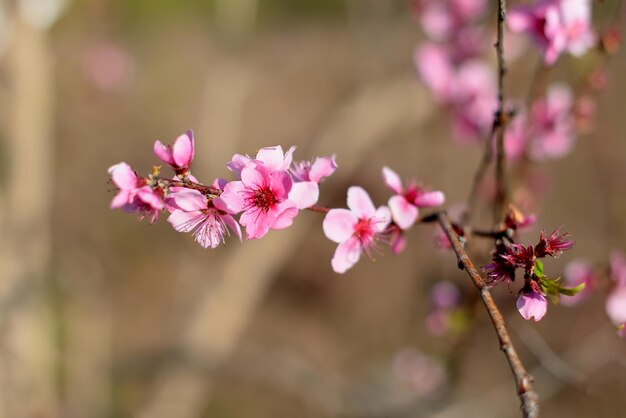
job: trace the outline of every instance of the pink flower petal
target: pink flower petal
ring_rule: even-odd
[[[431,192],[426,192],[419,194],[416,198],[414,203],[419,207],[428,207],[439,206],[445,203],[445,195],[440,191],[433,191]]]
[[[113,183],[121,190],[131,190],[136,188],[138,180],[137,176],[131,167],[125,162],[121,162],[109,168],[108,171],[112,178]]]
[[[344,273],[358,262],[361,252],[361,247],[359,239],[355,237],[353,237],[339,244],[331,261],[331,264],[334,271],[338,273]]]
[[[194,142],[193,133],[190,129],[187,133],[182,135],[177,138],[173,146],[173,150],[172,152],[174,161],[178,167],[189,167],[193,159],[194,153]]]
[[[606,310],[607,314],[613,323],[616,325],[626,322],[626,287],[616,287],[608,297],[606,303]]]
[[[384,206],[380,206],[375,212],[372,221],[372,227],[375,233],[380,233],[385,231],[391,221],[392,217],[391,211],[388,207]]]
[[[176,231],[186,233],[193,231],[198,225],[202,221],[203,217],[202,213],[198,211],[191,212],[187,212],[179,209],[175,209],[170,215],[167,220],[173,227]]]
[[[188,189],[182,190],[174,193],[170,193],[166,198],[168,205],[175,207],[187,212],[203,210],[208,208],[206,200],[203,194],[196,190]]]
[[[522,294],[518,297],[516,305],[520,313],[525,320],[529,320],[533,318],[535,322],[540,321],[547,311],[547,301],[544,295],[534,292]]]
[[[246,233],[247,239],[257,239],[262,237],[269,231],[271,222],[274,220],[275,213],[273,211],[265,212],[261,209],[253,211],[246,211],[242,213],[239,220],[240,224],[246,227]]]
[[[241,180],[246,187],[253,189],[258,189],[263,188],[269,186],[269,174],[268,169],[261,164],[248,164],[241,172]]]
[[[394,171],[388,167],[383,167],[382,172],[384,181],[387,186],[394,192],[398,194],[403,194],[403,187],[402,182],[398,174]]]
[[[229,163],[227,163],[227,168],[231,171],[235,173],[239,178],[243,169],[251,160],[248,156],[239,154],[235,154]]]
[[[174,161],[171,148],[167,145],[162,144],[158,139],[154,144],[153,149],[154,153],[159,159],[167,164],[171,165],[175,164]]]
[[[270,174],[269,183],[270,190],[271,190],[277,200],[283,200],[287,198],[293,186],[293,181],[290,175],[287,171],[275,171]]]
[[[242,233],[241,228],[238,222],[230,215],[221,215],[221,217],[224,222],[231,230],[235,232],[238,237],[241,242],[242,240]]]
[[[132,194],[130,191],[126,190],[120,190],[112,200],[111,205],[110,204],[111,209],[116,209],[121,208],[132,201]]]
[[[283,170],[282,169],[284,158],[283,148],[279,145],[278,146],[261,148],[256,155],[256,159],[260,161],[271,171]]]
[[[228,209],[228,212],[235,214],[243,211],[246,206],[246,202],[244,197],[247,190],[242,181],[234,181],[226,184],[224,191],[220,196],[221,201],[225,204]]]
[[[275,209],[277,215],[271,223],[270,227],[273,229],[278,230],[286,228],[293,224],[293,220],[298,213],[298,210],[295,203],[287,200],[278,204]]]
[[[355,226],[359,219],[350,211],[346,209],[331,209],[326,215],[323,222],[323,231],[327,238],[337,243],[345,241],[352,236],[355,231]]]
[[[397,255],[403,252],[405,249],[408,241],[405,234],[399,230],[395,229],[391,236],[391,243],[390,243],[392,254]]]
[[[408,202],[404,196],[396,195],[390,198],[388,203],[394,221],[401,229],[405,230],[411,227],[416,221],[419,212],[417,207]]]
[[[319,187],[317,183],[312,181],[306,182],[300,182],[294,183],[288,196],[289,200],[290,200],[296,203],[298,209],[304,209],[312,206],[318,201],[319,197]]]
[[[309,179],[314,182],[319,183],[325,178],[333,174],[337,167],[334,156],[330,157],[323,157],[317,158],[311,167],[309,174]]]
[[[351,186],[348,190],[347,205],[350,209],[357,217],[362,218],[371,218],[375,213],[375,207],[371,199],[367,193],[364,189],[358,186]]]

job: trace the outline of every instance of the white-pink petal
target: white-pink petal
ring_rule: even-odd
[[[375,232],[378,233],[384,232],[390,223],[392,219],[392,215],[390,209],[386,206],[380,206],[375,212],[372,221],[372,227]]]
[[[289,199],[278,204],[276,208],[277,215],[275,219],[271,222],[270,227],[271,229],[278,230],[286,228],[293,224],[293,220],[298,213],[298,210],[295,203],[290,201]]]
[[[403,194],[403,187],[401,179],[397,173],[388,167],[383,167],[382,172],[383,178],[386,185],[393,191],[398,194]]]
[[[284,157],[283,148],[279,145],[277,146],[261,148],[256,155],[256,159],[262,162],[270,171],[274,171],[281,170],[283,165]]]
[[[203,219],[203,215],[200,211],[191,212],[187,212],[179,209],[175,209],[170,215],[167,220],[173,227],[176,231],[186,233],[193,231]]]
[[[316,159],[312,165],[309,172],[309,179],[314,182],[319,183],[325,178],[333,174],[337,167],[335,160],[335,156],[334,155],[330,157],[321,157]]]
[[[107,169],[112,178],[112,180],[117,187],[122,190],[131,190],[136,188],[138,180],[137,176],[132,168],[125,162],[121,162]]]
[[[319,198],[319,187],[317,183],[312,181],[307,181],[305,182],[299,182],[293,183],[291,190],[288,195],[288,199],[296,203],[298,209],[303,209],[308,208],[316,204]]]
[[[348,189],[347,198],[347,205],[350,210],[359,218],[370,218],[374,215],[376,210],[374,205],[371,199],[366,191],[362,187],[356,186],[352,186]]]
[[[171,193],[167,196],[168,204],[175,206],[184,211],[189,212],[202,210],[208,208],[206,199],[202,193],[197,190],[189,189],[184,189],[173,193]]]
[[[616,326],[626,321],[626,287],[618,286],[612,292],[608,297],[606,303],[606,310],[607,314],[611,320]]]
[[[193,133],[190,129],[187,133],[179,136],[174,143],[172,152],[174,161],[177,166],[182,167],[188,167],[191,163],[193,159],[194,153],[194,142]]]
[[[415,204],[419,207],[428,207],[439,206],[445,203],[445,196],[443,192],[439,191],[434,191],[430,192],[425,192],[418,195],[415,200]]]
[[[334,271],[338,273],[344,273],[358,262],[361,252],[361,245],[359,239],[355,237],[353,237],[339,244],[331,261],[331,264]]]
[[[533,318],[535,322],[540,321],[547,311],[547,299],[542,295],[535,292],[523,294],[518,297],[516,305],[520,313],[525,320],[529,320]]]
[[[337,243],[340,243],[349,239],[355,233],[355,226],[359,219],[350,211],[346,209],[331,209],[326,215],[323,222],[323,231],[327,238]]]
[[[395,195],[390,198],[388,203],[394,221],[401,229],[405,230],[411,227],[415,222],[418,216],[419,211],[417,207],[407,201],[405,197],[400,195]]]

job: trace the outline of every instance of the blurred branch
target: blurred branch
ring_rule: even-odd
[[[500,347],[506,357],[516,382],[517,390],[521,403],[521,410],[525,418],[533,418],[538,417],[539,410],[538,403],[538,398],[532,387],[532,378],[527,372],[520,359],[507,331],[504,319],[491,294],[488,288],[465,251],[445,212],[440,212],[437,216],[437,221],[448,238],[457,257],[458,263],[458,267],[465,270],[475,286],[478,290],[492,322],[500,342]]]

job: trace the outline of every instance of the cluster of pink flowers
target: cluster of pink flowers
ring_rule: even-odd
[[[337,167],[334,157],[319,157],[312,161],[293,161],[294,146],[285,153],[281,146],[261,148],[254,157],[236,153],[226,166],[236,176],[232,182],[218,177],[210,186],[200,183],[192,173],[190,168],[194,157],[195,143],[192,131],[188,131],[169,145],[156,141],[153,148],[154,154],[174,171],[172,178],[161,177],[159,167],[155,167],[149,176],[141,177],[124,161],[109,168],[112,181],[119,189],[110,207],[139,214],[140,219],[149,216],[151,222],[156,222],[161,211],[169,212],[168,221],[176,231],[190,233],[201,246],[215,248],[232,232],[242,241],[242,226],[247,239],[260,239],[271,230],[279,230],[291,226],[299,211],[315,206],[319,198],[319,184],[327,177],[333,174]],[[322,228],[329,239],[339,244],[331,263],[336,272],[343,273],[356,264],[362,253],[372,256],[372,251],[378,248],[378,242],[390,242],[394,253],[399,253],[406,243],[405,232],[418,220],[419,208],[441,205],[446,200],[442,192],[427,190],[413,181],[405,188],[397,174],[385,166],[383,170],[384,181],[395,194],[389,200],[389,206],[375,207],[366,191],[361,187],[353,186],[348,189],[347,209],[332,209],[317,207],[317,211],[327,212]]]
[[[421,79],[433,94],[435,100],[446,108],[450,116],[453,136],[462,143],[479,143],[485,140],[492,128],[497,107],[496,92],[496,77],[494,68],[483,56],[487,45],[479,41],[481,29],[477,25],[484,14],[485,2],[418,0],[414,9],[423,31],[429,39],[419,46],[415,55],[415,63]],[[539,97],[529,106],[522,101],[511,101],[506,108],[516,111],[505,131],[505,152],[510,161],[523,157],[538,161],[563,157],[571,150],[575,136],[575,121],[572,111],[581,109],[582,113],[593,111],[588,105],[590,100],[575,106],[573,94],[568,86],[558,83],[548,86],[545,97]],[[591,5],[589,0],[539,0],[535,5],[514,7],[510,10],[507,20],[512,31],[530,34],[545,54],[546,63],[553,64],[561,52],[568,51],[575,55],[581,55],[594,45],[596,37],[590,28]]]
[[[494,251],[491,263],[484,266],[488,284],[492,286],[498,283],[510,283],[514,281],[518,269],[522,269],[524,273],[524,285],[520,291],[517,303],[517,308],[524,319],[528,320],[532,318],[537,322],[547,313],[547,295],[557,299],[561,294],[571,296],[583,289],[584,285],[574,288],[565,288],[560,284],[560,280],[548,278],[543,271],[543,265],[539,259],[549,256],[555,258],[574,246],[574,242],[568,239],[566,234],[560,234],[558,229],[547,236],[544,231],[541,232],[539,241],[535,246],[512,243],[512,244],[499,243]]]

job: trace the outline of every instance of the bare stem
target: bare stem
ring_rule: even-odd
[[[506,18],[506,7],[505,0],[499,0],[497,14],[497,41],[495,45],[497,55],[498,67],[498,107],[494,117],[494,131],[496,131],[496,196],[494,208],[494,224],[496,225],[502,220],[508,199],[507,193],[504,143],[504,136],[506,124],[508,118],[505,109],[504,78],[507,71],[504,56],[504,47],[503,43],[504,29],[504,25]]]
[[[483,303],[489,315],[500,342],[500,348],[503,352],[508,362],[515,379],[517,390],[521,403],[521,408],[524,418],[538,418],[539,414],[538,397],[532,387],[532,378],[528,373],[523,365],[511,340],[502,315],[484,281],[465,251],[446,213],[440,211],[436,216],[437,221],[448,238],[457,257],[458,267],[466,271],[475,286],[478,290]]]

